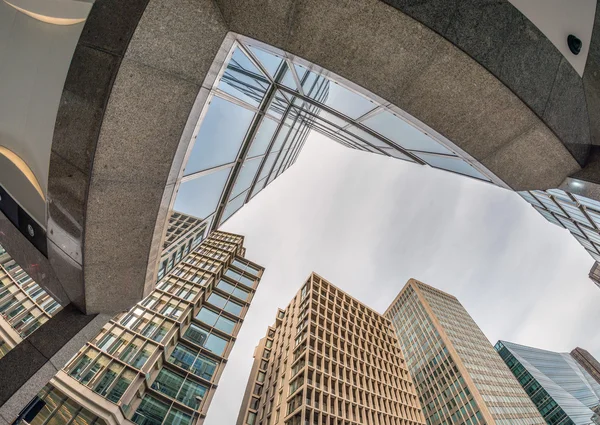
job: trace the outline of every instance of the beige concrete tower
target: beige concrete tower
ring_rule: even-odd
[[[236,425],[416,425],[425,423],[413,384],[389,320],[374,311],[313,273],[285,310],[278,311],[275,324],[268,329],[267,334],[259,343],[254,354],[254,362]]]
[[[393,323],[415,384],[428,425],[454,424],[481,425],[542,425],[546,423],[536,408],[481,330],[455,297],[411,278],[384,314]]]

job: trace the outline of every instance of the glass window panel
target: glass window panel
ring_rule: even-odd
[[[207,349],[217,355],[222,356],[225,350],[227,344],[227,340],[217,336],[210,334],[204,346]]]
[[[242,306],[236,303],[229,300],[226,305],[224,309],[226,311],[236,316],[240,315],[242,311]]]
[[[196,319],[197,319],[211,327],[214,326],[219,316],[218,313],[216,313],[204,307],[203,306],[197,315],[196,314]]]
[[[132,381],[132,380],[135,375],[132,371],[125,371],[117,380],[116,384],[114,386],[107,396],[108,400],[109,400],[115,403],[119,401],[121,397]]]
[[[567,193],[562,190],[558,189],[548,189],[547,191],[549,194],[561,199],[562,200],[567,201],[565,202],[573,203],[573,201],[569,196]]]
[[[556,199],[556,200],[564,210],[568,213],[570,217],[582,223],[589,225],[589,221],[582,211],[572,202],[567,202],[561,199]]]
[[[574,196],[580,204],[584,205],[587,207],[600,211],[600,202],[589,198],[574,194]]]
[[[276,119],[281,119],[286,110],[289,105],[288,101],[285,97],[281,91],[277,91],[270,104],[267,113],[273,115]]]
[[[184,335],[184,338],[190,341],[195,343],[200,346],[204,346],[205,343],[208,337],[209,332],[205,330],[194,324],[191,324],[186,331]]]
[[[191,425],[191,416],[175,408],[171,408],[169,412],[165,421],[165,425]]]
[[[184,369],[189,370],[193,365],[198,353],[194,350],[183,345],[178,343],[173,350],[169,358],[169,362],[178,366]]]
[[[179,211],[204,219],[215,211],[232,168],[230,167],[181,183],[179,189],[174,208]]]
[[[457,157],[440,156],[414,152],[415,154],[431,166],[437,168],[444,169],[483,180],[490,181],[482,174],[465,161]]]
[[[241,288],[237,287],[236,287],[232,293],[234,296],[245,301],[247,301],[249,296],[249,292]]]
[[[207,380],[211,380],[216,370],[217,364],[214,360],[210,359],[202,354],[199,354],[191,370],[198,376]]]
[[[587,249],[591,251],[595,251],[595,249],[592,243],[586,239],[582,237],[575,235],[573,235],[580,243],[582,245]]]
[[[207,388],[200,384],[186,379],[183,384],[176,398],[184,404],[195,409],[199,407],[206,392]]]
[[[325,84],[328,90],[327,95],[321,102],[330,107],[353,119],[358,118],[376,107],[376,104],[364,97],[328,79],[327,78]],[[317,93],[313,91],[310,95],[311,98],[316,99],[317,97]]]
[[[594,222],[595,225],[600,227],[600,214],[588,209],[586,212],[591,218]],[[587,226],[592,227],[594,227],[595,226],[589,225]]]
[[[394,148],[382,148],[383,151],[389,155],[395,158],[406,160],[411,162],[415,162],[414,160],[400,151]]]
[[[217,285],[217,289],[218,288],[228,293],[232,293],[234,291],[235,287],[229,283],[221,279]]]
[[[227,205],[224,210],[223,215],[221,219],[221,224],[237,211],[244,205],[247,194],[247,191],[245,191],[236,198],[231,200]]]
[[[255,136],[246,158],[250,158],[259,155],[263,155],[266,151],[268,147],[277,128],[278,124],[276,121],[269,119],[265,117],[262,121]]]
[[[281,80],[281,84],[289,88],[290,89],[297,91],[297,86],[294,78],[291,73],[291,71],[287,68]]]
[[[274,142],[272,147],[271,148],[270,153],[273,153],[279,151],[289,133],[290,133],[291,128],[292,127],[288,125],[288,119],[286,119],[285,123],[280,129]]]
[[[452,154],[451,151],[402,119],[387,111],[383,111],[363,121],[362,124],[368,127],[404,148],[411,150],[418,150],[427,152],[447,154]]]
[[[269,74],[273,77],[275,77],[277,70],[281,64],[282,60],[280,57],[256,47],[252,46],[247,46],[252,53],[258,60]]]
[[[390,145],[382,140],[370,134],[359,128],[354,126],[347,127],[345,130],[359,137],[374,146],[381,147],[390,147]]]
[[[229,199],[231,200],[240,194],[248,189],[252,182],[262,161],[262,158],[253,158],[255,159],[246,160],[243,164],[241,169],[238,175]]]
[[[170,407],[167,404],[148,395],[145,395],[140,405],[132,418],[133,422],[139,425],[161,425]]]
[[[573,233],[577,234],[581,236],[584,236],[583,232],[571,221],[569,219],[559,216],[558,219],[567,229]]]
[[[589,239],[593,242],[597,244],[600,244],[600,234],[597,233],[599,232],[585,227],[586,226],[582,226],[583,229],[588,238]]]
[[[255,196],[263,189],[265,185],[267,180],[266,177],[258,181],[252,191],[251,198],[252,198]]]
[[[224,307],[227,302],[227,300],[219,295],[214,293],[213,293],[209,296],[208,301],[209,303],[220,308],[224,308]]]
[[[519,195],[529,203],[536,206],[543,207],[543,206],[531,193],[527,192],[518,192]]]
[[[218,88],[227,93],[245,102],[254,106],[259,106],[270,84],[264,75],[239,48],[236,48],[219,83]]]
[[[254,116],[254,112],[214,95],[211,101],[207,114],[203,120],[193,148],[183,174],[187,175],[235,161],[245,136]]]
[[[219,317],[214,327],[228,334],[232,334],[234,330],[235,326],[236,323],[224,317]]]
[[[184,381],[183,377],[167,369],[162,368],[160,371],[156,379],[152,385],[152,388],[173,398],[175,398]]]
[[[304,77],[307,71],[307,69],[303,66],[298,64],[294,64],[294,68],[298,77],[298,80],[301,81]]]

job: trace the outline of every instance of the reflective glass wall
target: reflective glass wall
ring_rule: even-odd
[[[211,230],[218,227],[267,185],[294,163],[310,131],[317,131],[347,147],[400,159],[417,164],[424,164],[484,181],[500,184],[488,171],[475,161],[456,151],[447,140],[421,124],[417,126],[416,121],[388,103],[317,66],[272,47],[239,36],[231,49],[219,76],[213,86],[184,170],[175,205],[175,209],[209,221]]]

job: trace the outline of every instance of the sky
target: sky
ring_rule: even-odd
[[[247,258],[266,268],[210,407],[205,425],[235,424],[252,363],[254,348],[274,321],[278,307],[285,308],[312,271],[382,314],[410,277],[417,279],[456,296],[493,344],[500,339],[554,351],[567,352],[580,345],[600,359],[600,334],[596,331],[600,318],[600,291],[587,276],[594,261],[568,231],[548,222],[516,193],[465,177],[392,158],[353,150],[342,146],[313,131],[296,163],[268,186],[223,225],[222,230],[244,235]]]

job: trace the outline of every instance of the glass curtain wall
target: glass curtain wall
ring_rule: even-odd
[[[485,181],[491,181],[487,171],[473,161],[467,161],[445,143],[417,128],[391,109],[391,105],[374,100],[375,96],[355,91],[321,68],[272,47],[240,37],[233,45],[220,76],[212,88],[202,121],[186,164],[174,209],[211,221],[210,229],[215,229],[291,165],[295,162],[310,130],[319,132],[347,147],[431,166]]]

